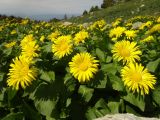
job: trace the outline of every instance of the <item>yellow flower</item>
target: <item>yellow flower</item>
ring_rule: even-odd
[[[109,33],[109,37],[112,38],[117,38],[121,37],[124,32],[126,29],[125,27],[118,27],[111,29]]]
[[[160,23],[160,17],[158,17],[157,22]]]
[[[51,23],[46,22],[45,27],[49,27],[52,26]]]
[[[150,30],[145,33],[147,34],[151,34],[155,32],[160,32],[160,24],[157,24],[153,26]]]
[[[123,18],[117,18],[113,23],[112,21],[112,26],[115,27],[119,25],[121,23],[122,19]]]
[[[88,32],[82,31],[78,32],[76,35],[75,33],[74,41],[75,45],[77,45],[81,42],[84,43],[85,39],[89,37]]]
[[[8,43],[4,45],[6,48],[10,48],[14,46],[16,43],[15,41]]]
[[[127,30],[126,32],[125,30],[125,34],[128,40],[129,38],[130,40],[137,36],[136,33],[136,31],[132,30]]]
[[[16,57],[13,61],[14,62],[10,65],[11,69],[10,67],[8,75],[9,76],[7,82],[8,86],[10,86],[18,90],[19,88],[20,85],[23,88],[27,88],[25,87],[30,85],[32,81],[36,79],[37,72],[36,68],[32,67],[30,63],[30,60],[29,59],[24,57],[25,56],[18,56],[20,57]]]
[[[57,39],[52,46],[52,51],[54,54],[54,56],[58,57],[60,59],[66,55],[71,54],[72,50],[72,46],[73,46],[71,42],[71,36],[69,35],[67,36],[61,36],[57,38]]]
[[[79,82],[83,82],[90,81],[90,79],[94,77],[94,75],[98,70],[98,60],[95,60],[95,57],[93,57],[88,53],[79,53],[77,54],[73,57],[71,62],[69,62],[70,71],[76,79],[78,79]]]
[[[97,24],[99,28],[101,28],[105,26],[106,25],[106,21],[104,20],[100,20],[96,22],[98,23]]]
[[[45,36],[43,34],[40,39],[41,42],[44,42]]]
[[[10,34],[12,35],[17,33],[17,31],[16,30],[12,30]]]
[[[120,41],[116,43],[115,42],[115,46],[114,44],[112,51],[114,60],[115,59],[119,59],[117,60],[119,61],[123,60],[123,64],[127,62],[127,63],[131,62],[135,62],[135,60],[140,60],[139,54],[140,56],[142,53],[139,49],[139,47],[135,45],[137,45],[137,44],[136,42],[132,42],[123,40],[124,41]]]
[[[151,21],[147,21],[147,22],[141,25],[139,29],[141,29],[141,30],[145,28],[146,26],[147,28],[152,27],[150,26],[154,23]]]
[[[154,41],[154,37],[152,36],[148,36],[148,37],[142,40],[141,42],[149,42]]]
[[[22,25],[26,25],[29,21],[28,19],[23,19],[21,22]]]
[[[155,76],[149,73],[147,69],[142,66],[141,64],[135,63],[136,64],[131,63],[129,64],[122,69],[121,72],[122,80],[124,81],[124,85],[128,87],[130,91],[136,92],[142,94],[140,95],[149,94],[149,88],[154,89],[153,85],[155,85],[156,81],[156,80]]]
[[[4,26],[0,26],[0,32],[3,30]]]
[[[148,27],[149,27],[154,23],[152,21],[148,21],[144,24]]]
[[[28,44],[30,42],[34,40],[33,34],[31,34],[26,36],[25,36],[21,42],[20,46],[24,46]]]
[[[49,35],[48,34],[48,39],[52,41],[53,43],[60,34],[60,32],[58,31],[56,31],[54,32]]]
[[[94,29],[102,29],[106,24],[105,20],[101,20],[94,22],[93,25],[91,25],[89,29],[93,30]]]
[[[39,51],[39,45],[37,45],[35,41],[30,41],[32,42],[29,42],[25,45],[22,46],[22,54],[21,52],[22,55],[31,59],[34,57],[38,57],[38,53],[37,55],[36,51]]]
[[[128,22],[128,24],[127,22],[125,26],[127,27],[131,27],[132,25],[132,23]]]

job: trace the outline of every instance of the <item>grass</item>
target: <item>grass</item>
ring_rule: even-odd
[[[68,21],[76,23],[82,23],[89,22],[101,19],[104,19],[109,22],[113,21],[114,19],[118,17],[123,17],[121,18],[127,19],[136,16],[141,15],[146,16],[150,15],[155,16],[159,16],[160,14],[160,1],[158,0],[131,0],[131,1],[124,3],[117,4],[112,7],[109,7],[105,9],[102,9],[98,11],[82,16],[75,17],[68,19]]]

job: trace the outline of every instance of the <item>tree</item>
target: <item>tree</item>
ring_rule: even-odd
[[[99,9],[99,7],[97,6],[92,6],[89,12],[92,12],[100,10]]]
[[[83,16],[84,15],[88,14],[87,10],[86,10],[83,12]]]
[[[115,1],[116,0],[103,0],[103,3],[101,4],[101,8],[106,8],[114,5]]]
[[[95,6],[95,11],[98,11],[99,9],[99,7],[97,6]]]
[[[64,20],[67,20],[67,15],[65,14],[64,16]]]
[[[89,12],[93,12],[94,10],[94,6],[92,6],[89,11]]]

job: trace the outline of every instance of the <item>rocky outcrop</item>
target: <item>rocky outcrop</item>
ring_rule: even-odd
[[[71,22],[63,22],[63,23],[64,26],[68,26],[74,24]]]
[[[140,117],[136,116],[132,114],[127,113],[125,114],[119,114],[111,115],[107,115],[103,117],[96,119],[94,120],[160,120],[160,119],[156,118],[152,118]]]
[[[134,24],[133,22],[132,29],[137,29],[144,23],[140,22],[135,22]]]

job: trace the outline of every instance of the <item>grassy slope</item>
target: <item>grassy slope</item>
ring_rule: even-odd
[[[130,18],[134,16],[143,15],[152,15],[159,16],[160,14],[160,0],[133,0],[125,3],[121,3],[116,5],[115,6],[104,9],[102,9],[93,13],[91,13],[87,15],[76,17],[72,18],[67,21],[69,21],[77,23],[77,22],[80,23],[88,22],[97,20],[102,18],[110,22],[114,19],[118,17],[123,17],[125,19]],[[139,7],[143,5],[145,6],[141,7]]]

